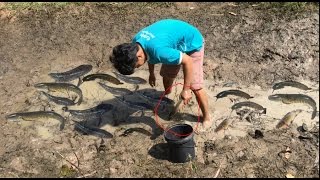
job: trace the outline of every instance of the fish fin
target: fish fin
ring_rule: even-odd
[[[102,120],[102,116],[101,113],[98,119],[97,127],[100,127]]]
[[[32,121],[26,118],[20,117],[21,120],[26,121]]]
[[[83,100],[83,96],[81,95],[79,98],[77,103],[75,104],[80,105]]]
[[[77,86],[78,88],[83,82],[81,78],[79,76]]]
[[[285,100],[286,99],[282,99],[282,102],[285,104],[290,104],[290,102]]]
[[[136,85],[135,88],[134,92],[135,92],[139,89],[139,85],[138,84],[134,84]]]
[[[316,116],[317,111],[315,109],[312,113],[311,119],[314,119]]]

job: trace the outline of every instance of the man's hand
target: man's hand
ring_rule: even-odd
[[[192,60],[194,60],[189,56],[185,54],[184,53],[182,57],[182,61],[181,63],[183,67],[184,79],[184,84],[183,89],[180,95],[183,100],[185,105],[188,104],[192,96],[191,95],[190,85],[192,81],[193,69],[193,64]]]
[[[156,79],[154,74],[150,74],[149,77],[149,83],[151,86],[152,87],[156,86],[155,85]]]
[[[181,97],[184,101],[184,103],[185,105],[189,103],[190,99],[192,98],[191,91],[190,89],[186,90],[182,90],[180,95]]]

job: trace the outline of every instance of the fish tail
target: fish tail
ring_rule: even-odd
[[[262,113],[265,114],[266,114],[267,108],[264,108]]]
[[[80,105],[83,100],[83,95],[81,94],[77,103],[77,105]]]
[[[316,112],[318,111],[314,110],[313,110],[311,119],[314,119],[316,115]]]
[[[280,121],[276,126],[277,129],[281,128],[283,125],[282,121],[281,123]]]

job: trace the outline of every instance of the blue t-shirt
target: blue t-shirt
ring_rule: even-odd
[[[147,54],[147,59],[150,64],[154,64],[161,63],[171,65],[177,65],[181,63],[182,59],[182,53],[187,53],[191,52],[198,51],[202,48],[203,44],[203,37],[199,30],[195,27],[188,23],[180,20],[170,19],[165,19],[156,22],[144,28],[135,35],[132,41],[134,43],[139,43]]]

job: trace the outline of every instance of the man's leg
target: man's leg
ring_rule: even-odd
[[[208,101],[208,97],[204,89],[200,88],[202,89],[194,90],[193,89],[194,95],[195,93],[196,98],[199,103],[200,108],[202,112],[203,118],[203,124],[204,128],[209,128],[212,124],[211,118],[210,115]]]
[[[166,90],[171,87],[180,69],[181,65],[168,65],[162,64],[160,72],[160,74],[163,78],[163,85],[165,89]],[[166,92],[166,95],[171,93],[172,89],[171,89]]]
[[[210,128],[213,122],[210,116],[208,100],[208,96],[203,88],[204,79],[203,74],[203,68],[204,50],[204,46],[200,51],[192,53],[190,56],[193,58],[193,81],[191,85],[191,88],[195,95],[199,104],[203,117],[203,125],[204,129]]]

